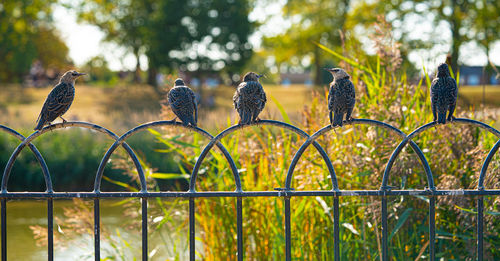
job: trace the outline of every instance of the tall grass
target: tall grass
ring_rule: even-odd
[[[379,120],[393,125],[407,133],[432,120],[429,95],[430,77],[426,74],[415,84],[409,82],[405,73],[394,66],[385,66],[384,57],[380,55],[362,62],[341,55],[323,45],[318,45],[327,53],[343,61],[356,88],[357,98],[354,117]],[[392,151],[402,139],[384,130],[365,126],[346,126],[321,137],[318,141],[325,149],[332,160],[341,189],[379,189],[383,171]],[[295,153],[304,140],[293,133],[272,127],[250,127],[224,138],[222,142],[237,163],[241,176],[243,189],[249,191],[271,191],[278,187],[283,187],[287,169]],[[421,134],[415,140],[423,150],[431,166],[437,187],[441,189],[475,188],[482,161],[497,139],[474,127],[449,125],[440,126]],[[329,197],[293,197],[291,201],[292,256],[294,260],[331,260],[333,255],[333,199]],[[342,260],[379,260],[381,251],[380,200],[374,197],[341,197],[340,202],[340,250]],[[246,260],[282,260],[284,256],[284,206],[281,198],[244,198],[243,203],[243,232]],[[389,255],[395,260],[413,260],[428,259],[428,198],[417,196],[389,197]],[[196,199],[197,256],[204,260],[236,259],[236,199],[231,198]],[[475,259],[475,197],[438,197],[437,204],[437,235],[436,256],[448,259]],[[202,149],[209,142],[198,135],[169,129],[150,131],[160,146],[156,152],[173,154],[178,170],[167,173],[160,172],[143,159],[150,190],[161,190],[157,183],[163,179],[187,179]],[[299,162],[295,170],[292,186],[297,190],[331,190],[328,171],[320,156],[313,148],[309,148]],[[231,172],[223,156],[213,149],[200,170],[197,191],[232,191],[235,187]],[[402,153],[393,168],[389,184],[395,188],[422,189],[428,185],[425,174],[414,152],[407,148]],[[500,218],[500,197],[485,197],[485,260],[500,259]],[[314,94],[310,105],[304,106],[302,120],[293,123],[310,134],[328,124],[326,88]],[[174,209],[185,209],[185,201],[166,202],[158,199],[150,204],[150,231],[165,233],[165,228],[152,221],[162,216],[161,224],[168,223]],[[485,185],[488,189],[500,186],[500,162],[498,154],[492,161]],[[471,109],[458,106],[457,113],[459,117],[478,118]],[[170,254],[172,259],[183,259],[186,248],[175,248]],[[136,177],[132,166],[124,159],[116,167],[127,169],[131,177]],[[482,115],[480,120],[492,124],[494,118]],[[175,241],[162,241],[163,246],[180,243]],[[130,209],[141,209],[134,202],[130,202]],[[227,125],[218,129],[229,127],[232,123],[229,119]],[[273,99],[279,109],[279,99]],[[283,111],[283,120],[288,118]]]
[[[407,133],[432,119],[429,95],[430,76],[426,75],[416,84],[410,84],[404,72],[386,70],[378,58],[374,64],[362,64],[346,58],[320,44],[321,48],[352,66],[351,76],[357,91],[355,117],[375,119],[394,125]],[[416,140],[431,165],[437,187],[443,189],[475,188],[482,161],[489,149],[496,142],[496,138],[472,126],[444,125],[421,134]],[[327,151],[333,162],[341,189],[379,189],[384,168],[392,151],[401,139],[383,130],[364,126],[347,126],[325,135],[318,140]],[[292,133],[272,127],[250,127],[221,140],[237,163],[244,190],[267,191],[283,186],[288,166],[294,154],[305,140]],[[293,197],[292,202],[292,257],[297,260],[329,260],[333,254],[333,218],[331,197]],[[340,247],[342,259],[351,260],[365,259],[380,260],[381,246],[380,201],[372,197],[342,197],[340,212]],[[284,205],[280,198],[246,198],[243,202],[243,233],[245,245],[245,257],[250,260],[281,260],[284,255]],[[389,253],[395,260],[426,259],[428,255],[428,197],[389,197]],[[196,200],[197,241],[202,247],[197,248],[197,255],[205,260],[236,259],[236,200],[232,198],[212,198]],[[452,259],[474,258],[475,254],[475,197],[438,197],[437,212],[437,257]],[[190,173],[201,150],[207,142],[196,135],[169,131],[150,131],[165,148],[159,152],[176,153],[180,179]],[[307,150],[297,166],[294,174],[293,187],[298,190],[322,190],[331,189],[328,172],[318,153],[312,148]],[[226,160],[214,149],[201,168],[197,187],[199,191],[234,190],[234,182]],[[425,174],[416,156],[410,149],[406,149],[395,163],[389,183],[395,188],[422,189],[428,185]],[[326,89],[314,95],[311,105],[304,106],[302,122],[293,123],[311,134],[327,124]],[[486,197],[486,258],[500,259],[498,232],[500,228],[498,198]],[[487,188],[498,187],[500,181],[498,156],[496,155],[488,175]],[[145,166],[148,170],[148,179],[152,189],[157,180],[167,176],[158,175],[150,166]],[[458,108],[458,116],[476,118],[473,112],[465,108]],[[151,216],[166,214],[157,209]],[[492,118],[481,118],[488,123],[493,123]]]

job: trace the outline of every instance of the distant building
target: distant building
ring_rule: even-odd
[[[310,72],[305,72],[303,73],[281,73],[280,76],[281,84],[287,86],[285,85],[295,84],[299,84],[312,85],[311,74]]]
[[[488,75],[488,72],[484,70],[484,66],[460,66],[460,85],[468,85],[472,86],[483,85],[483,84],[488,85],[495,85],[500,84],[500,80],[496,79],[495,75]]]

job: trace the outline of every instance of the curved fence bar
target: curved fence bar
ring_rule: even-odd
[[[492,159],[496,152],[499,150],[500,146],[500,140],[496,142],[496,143],[490,151],[487,156],[484,162],[483,163],[480,173],[478,184],[478,190],[484,190],[484,181],[487,170]]]
[[[190,182],[190,187],[189,191],[194,193],[196,185],[196,181],[199,169],[203,161],[210,150],[211,150],[215,143],[220,141],[221,139],[235,131],[252,126],[265,125],[280,127],[291,131],[295,133],[304,138],[309,138],[308,134],[302,130],[292,125],[280,121],[268,120],[260,120],[258,122],[246,125],[234,125],[226,129],[213,138],[210,143],[206,145],[202,152],[199,156],[197,161],[193,169],[192,176]],[[319,144],[315,142],[314,145],[325,161],[329,169],[332,176],[336,180],[332,164],[323,148]],[[239,188],[240,189],[236,191],[241,191],[241,184]],[[240,179],[238,172],[238,180]]]
[[[419,127],[408,135],[397,147],[393,152],[387,164],[385,169],[382,183],[381,190],[388,190],[387,182],[388,184],[389,175],[395,160],[407,143],[411,140],[416,136],[422,132],[437,125],[437,122],[431,122]],[[450,122],[453,124],[459,124],[472,125],[486,130],[491,133],[500,138],[500,132],[494,128],[484,123],[477,121],[469,119],[461,118],[457,118]]]
[[[45,133],[45,132],[68,127],[80,127],[90,129],[106,134],[110,137],[116,140],[118,136],[109,130],[101,126],[95,124],[84,122],[67,122],[65,123],[59,123],[48,126],[39,131],[33,133],[20,144],[18,146],[12,154],[4,170],[1,187],[3,192],[7,192],[7,185],[11,170],[16,159],[22,150],[27,144],[31,144],[31,142],[39,136]],[[128,145],[124,143],[124,147],[128,153],[134,160],[135,157],[134,164],[140,164],[135,155]]]
[[[128,131],[116,140],[114,144],[110,147],[101,161],[96,176],[94,187],[94,191],[99,192],[104,169],[111,155],[116,149],[119,145],[124,144],[125,140],[134,134],[144,129],[152,127],[169,126],[182,127],[200,134],[205,137],[209,139],[213,139],[213,136],[204,130],[197,127],[185,126],[182,123],[173,121],[155,121],[140,125]],[[227,159],[229,163],[235,179],[236,186],[241,187],[237,173],[237,169],[233,159],[232,158],[229,153],[222,144],[218,143],[217,145]],[[142,192],[146,192],[147,188],[146,187],[145,175],[144,177],[142,166],[136,166],[140,174],[141,182],[141,188]]]
[[[46,186],[46,192],[53,192],[53,188],[50,173],[46,164],[46,163],[38,149],[31,143],[28,145],[30,149],[34,154],[42,169],[42,174],[43,174]],[[5,132],[19,139],[21,142],[26,139],[25,137],[16,131],[3,125],[0,125],[0,130]],[[3,190],[3,185],[2,187],[2,192],[6,192],[6,188],[5,186],[5,190]]]
[[[309,137],[299,149],[296,153],[288,170],[286,182],[286,190],[290,189],[292,179],[294,170],[297,163],[300,158],[308,146],[313,142],[320,136],[333,129],[332,125],[328,125],[318,131]],[[367,119],[353,119],[353,121],[344,123],[347,125],[367,125],[380,127],[388,130],[393,132],[397,134],[402,138],[406,138],[406,134],[400,130],[393,126],[389,124],[375,120]],[[433,188],[434,184],[432,175],[429,164],[426,159],[418,145],[412,141],[410,144],[411,146],[418,156],[423,166],[427,176],[429,187]],[[335,177],[335,183],[333,189],[338,191],[337,181]]]

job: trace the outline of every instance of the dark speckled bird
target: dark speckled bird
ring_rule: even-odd
[[[450,76],[450,72],[447,64],[443,63],[438,66],[438,70],[436,78],[432,81],[431,88],[431,103],[434,121],[444,125],[448,121],[452,121],[454,118],[453,114],[456,106],[457,97],[458,93],[458,88],[455,80]],[[448,117],[446,117],[446,114],[449,110]]]
[[[330,88],[328,96],[328,101],[329,117],[331,125],[334,127],[343,125],[343,119],[345,114],[345,121],[350,121],[353,119],[351,115],[355,104],[355,89],[353,84],[350,80],[350,76],[341,68],[328,68],[324,70],[328,70],[333,76],[333,80],[330,84]]]
[[[184,81],[180,78],[175,80],[174,87],[169,91],[168,96],[168,101],[173,112],[182,122],[186,126],[190,125],[196,127],[197,125],[197,120],[198,112],[195,95],[191,89],[185,85]]]
[[[266,95],[262,86],[259,82],[258,79],[264,75],[259,75],[253,72],[247,72],[243,78],[243,82],[240,83],[233,97],[234,106],[238,113],[240,118],[239,124],[249,124],[255,122],[259,120],[258,116],[265,106],[267,100]]]
[[[62,77],[59,82],[52,90],[47,97],[40,113],[37,120],[37,125],[33,130],[40,130],[46,125],[50,125],[56,118],[60,117],[65,124],[66,120],[62,116],[70,107],[74,99],[75,93],[75,87],[74,89],[75,80],[80,76],[86,73],[79,73],[76,71],[72,70],[66,72]]]

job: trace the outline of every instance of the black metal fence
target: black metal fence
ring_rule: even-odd
[[[381,197],[382,260],[389,260],[388,251],[388,230],[387,197],[416,195],[429,197],[429,260],[435,260],[435,224],[436,197],[454,195],[477,196],[477,222],[476,226],[477,246],[477,260],[483,260],[483,240],[484,196],[500,196],[500,189],[486,189],[483,184],[491,160],[500,147],[500,131],[484,123],[469,119],[457,118],[451,124],[466,124],[481,128],[495,135],[499,139],[489,152],[482,165],[479,177],[477,189],[443,190],[436,189],[430,167],[424,155],[412,138],[437,124],[433,122],[424,125],[407,135],[400,130],[384,122],[366,119],[355,119],[347,125],[371,125],[385,129],[399,136],[402,140],[393,152],[385,168],[382,183],[379,190],[341,190],[338,185],[336,175],[331,161],[325,150],[314,140],[332,130],[332,126],[326,126],[310,136],[302,130],[292,125],[278,121],[266,120],[250,125],[235,125],[223,131],[214,137],[202,129],[195,127],[186,127],[179,123],[170,121],[156,121],[137,126],[120,137],[103,127],[85,122],[71,122],[55,124],[33,133],[27,138],[10,128],[0,125],[0,130],[16,137],[21,141],[10,157],[3,173],[0,196],[1,202],[1,255],[3,261],[7,261],[7,200],[12,199],[47,199],[48,245],[48,260],[53,260],[53,200],[57,198],[92,198],[94,202],[94,224],[95,260],[100,260],[100,199],[105,198],[141,198],[142,210],[142,260],[148,260],[148,198],[189,198],[189,252],[190,260],[195,260],[195,206],[197,198],[220,197],[235,197],[237,201],[236,213],[237,235],[237,259],[243,260],[244,248],[242,207],[242,197],[279,197],[284,199],[285,233],[285,260],[291,260],[291,220],[290,197],[313,196],[328,196],[333,197],[334,260],[340,260],[339,243],[339,198],[349,196],[374,196]],[[243,191],[237,167],[230,154],[219,141],[231,133],[252,125],[271,125],[289,130],[306,139],[294,156],[288,170],[284,188],[278,188],[274,191]],[[148,192],[144,172],[137,156],[126,142],[129,137],[142,130],[160,126],[171,126],[185,128],[207,137],[210,141],[199,156],[192,172],[188,192]],[[102,158],[96,174],[93,192],[54,192],[49,170],[41,154],[31,142],[45,132],[66,127],[78,127],[90,129],[103,133],[115,141]],[[297,191],[290,187],[296,164],[304,152],[311,144],[316,148],[328,169],[332,184],[332,190]],[[139,192],[100,192],[104,168],[118,146],[122,146],[131,158],[137,170],[141,187]],[[199,169],[206,156],[215,145],[219,148],[228,162],[235,182],[235,190],[231,192],[223,191],[198,192],[195,188]],[[402,150],[409,143],[425,170],[428,186],[422,190],[393,190],[387,185],[393,164]],[[46,185],[46,192],[7,192],[7,186],[10,172],[17,157],[27,145],[32,151],[41,167]]]

